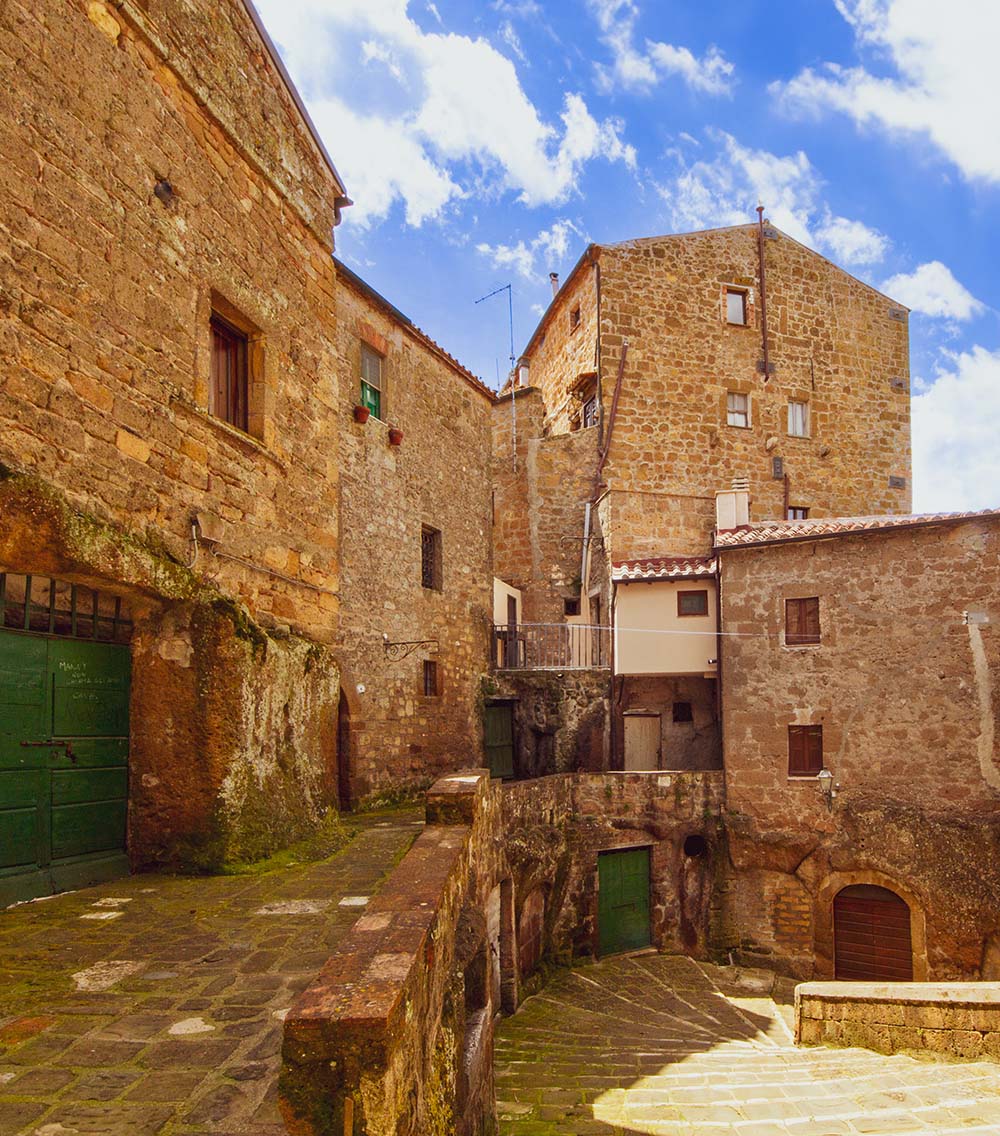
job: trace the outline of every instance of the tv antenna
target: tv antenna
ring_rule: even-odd
[[[517,433],[516,410],[516,375],[515,366],[516,360],[514,344],[512,294],[512,286],[509,282],[479,298],[473,303],[477,305],[506,291],[508,302],[509,341],[509,352],[511,399],[512,457],[512,463],[515,473],[517,469]]]

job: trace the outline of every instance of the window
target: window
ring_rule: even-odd
[[[815,776],[823,769],[823,760],[822,726],[814,725],[797,726],[788,726],[788,776]]]
[[[598,425],[598,403],[596,394],[584,401],[582,412],[582,423],[583,429]]]
[[[799,437],[809,437],[809,424],[808,403],[803,401],[793,401],[788,402],[788,424],[787,431],[790,436]]]
[[[708,612],[708,593],[706,589],[697,591],[678,591],[677,596],[677,612],[679,617],[696,616],[706,616]]]
[[[564,598],[564,616],[578,616],[580,613],[580,600],[575,598]]]
[[[745,291],[731,288],[727,288],[725,292],[726,304],[726,319],[729,324],[745,326],[747,322],[747,295]]]
[[[728,392],[727,397],[727,425],[747,428],[750,424],[750,395],[734,392]]]
[[[361,348],[360,377],[360,401],[376,419],[383,419],[382,356],[366,344],[362,343]]]
[[[570,330],[573,331],[580,325],[581,319],[581,310],[579,305],[570,311]]]
[[[421,540],[421,577],[423,588],[442,590],[442,571],[441,532],[426,525],[422,527]]]
[[[817,643],[821,642],[820,627],[819,600],[818,596],[798,599],[789,599],[785,601],[785,641],[787,645]]]
[[[429,697],[435,697],[440,695],[438,663],[433,660],[424,660],[422,665],[423,691],[424,696]]]
[[[786,520],[803,520],[808,519],[809,513],[809,508],[801,506],[788,506]]]
[[[248,363],[247,336],[218,315],[213,315],[211,319],[211,368],[210,411],[214,416],[244,432],[248,431],[249,420],[248,407]]]
[[[689,723],[693,721],[692,706],[690,702],[674,702],[672,708],[672,719],[674,723]]]

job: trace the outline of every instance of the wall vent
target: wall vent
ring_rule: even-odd
[[[764,239],[774,240],[778,239],[779,233],[776,229],[767,227],[763,231]]]
[[[772,477],[776,480],[781,480],[784,476],[783,460],[782,457],[776,456],[772,458]]]
[[[889,318],[899,322],[907,322],[908,314],[905,308],[890,308],[888,314]]]
[[[893,390],[903,391],[907,391],[907,384],[905,379],[901,377],[894,377],[890,378],[890,385]]]
[[[906,489],[906,478],[904,477],[890,475],[888,481],[889,488],[898,489]]]

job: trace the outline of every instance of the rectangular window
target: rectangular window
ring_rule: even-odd
[[[582,416],[582,421],[583,429],[598,425],[598,404],[596,394],[585,401],[583,405]]]
[[[573,331],[580,325],[581,319],[581,310],[579,305],[570,311],[570,330]]]
[[[823,768],[823,755],[822,726],[815,725],[797,726],[788,726],[788,776],[816,776]]]
[[[678,591],[677,596],[677,612],[679,617],[696,616],[706,616],[708,612],[708,593],[706,589],[697,591]]]
[[[747,293],[741,290],[726,288],[726,317],[729,324],[745,326],[747,322]]]
[[[788,506],[786,520],[803,520],[808,519],[809,513],[809,508],[800,506]]]
[[[788,435],[796,437],[809,437],[809,424],[808,403],[801,401],[789,401],[788,406]]]
[[[423,587],[440,591],[442,587],[442,564],[441,531],[425,525],[422,529],[421,540],[421,578]]]
[[[819,597],[808,597],[810,598],[790,599],[785,601],[785,641],[787,645],[817,643],[821,642],[820,625]]]
[[[244,432],[248,432],[248,365],[247,336],[217,315],[211,317],[211,337],[212,341],[211,366],[210,412],[216,417]]]
[[[580,613],[580,599],[564,598],[564,616],[578,616]]]
[[[366,344],[362,343],[361,348],[360,377],[360,397],[361,405],[365,406],[376,419],[383,419],[382,364],[382,356]]]
[[[422,665],[423,683],[423,695],[429,697],[435,697],[440,695],[438,663],[433,660],[424,660]]]
[[[727,424],[731,426],[744,427],[750,427],[750,395],[730,391],[727,395]]]

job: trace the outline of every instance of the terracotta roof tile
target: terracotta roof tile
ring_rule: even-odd
[[[612,566],[612,577],[615,582],[634,582],[638,581],[705,578],[715,576],[717,562],[715,558],[673,557],[652,557],[643,559],[614,562]]]
[[[884,531],[982,518],[1000,518],[1000,508],[979,511],[943,513],[821,518],[795,521],[770,521],[716,533],[715,541],[717,550],[801,540],[817,539],[865,532]]]

